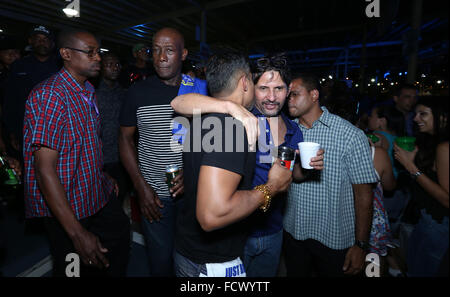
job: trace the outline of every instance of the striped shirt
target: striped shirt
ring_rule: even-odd
[[[140,170],[145,179],[155,190],[160,197],[170,197],[169,190],[165,180],[165,171],[167,165],[176,165],[181,169],[183,166],[181,145],[176,142],[172,139],[172,130],[171,121],[174,116],[174,112],[169,103],[164,105],[155,105],[139,107],[136,113],[138,120],[139,139],[138,144],[138,155]],[[176,150],[171,149],[176,147]]]
[[[324,168],[320,173],[309,180],[301,183],[292,183],[288,192],[287,205],[283,223],[285,230],[298,240],[315,239],[330,248],[338,250],[347,248],[353,245],[355,240],[355,217],[354,198],[352,184],[376,183],[377,179],[373,165],[369,143],[363,131],[357,128],[347,121],[329,112],[326,108],[322,106],[323,114],[313,124],[309,129],[298,123],[305,141],[319,143],[324,150]]]
[[[120,119],[120,126],[136,126],[139,132],[139,136],[137,148],[138,154],[138,162],[141,173],[146,181],[156,192],[160,198],[170,199],[171,196],[167,185],[165,181],[165,171],[167,165],[178,165],[180,169],[183,167],[182,152],[183,147],[172,137],[173,121],[176,114],[169,103],[178,95],[179,87],[166,85],[155,76],[143,81],[138,82],[129,89],[126,100],[123,104]]]
[[[31,92],[25,106],[24,135],[25,211],[26,209],[26,218],[52,216],[39,188],[34,167],[34,152],[42,146],[58,151],[58,159],[56,165],[56,171],[66,193],[68,201],[75,215],[79,219],[91,216],[99,211],[108,201],[113,189],[111,181],[105,177],[102,171],[103,164],[102,147],[100,139],[100,120],[96,105],[96,100],[93,86],[88,81],[83,88],[63,67],[61,71],[35,87]]]

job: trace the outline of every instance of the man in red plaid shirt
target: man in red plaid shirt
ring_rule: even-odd
[[[100,120],[93,87],[86,79],[99,75],[100,68],[100,54],[99,43],[91,33],[79,31],[63,32],[60,37],[59,51],[64,62],[64,66],[58,73],[36,86],[30,94],[27,102],[24,123],[25,196],[26,218],[44,217],[46,230],[49,236],[51,253],[53,257],[55,276],[65,276],[66,266],[66,256],[70,253],[77,253],[82,261],[80,276],[99,275],[125,276],[128,260],[130,233],[129,219],[124,213],[114,191],[114,182],[101,171],[103,166],[102,145],[100,139]]]

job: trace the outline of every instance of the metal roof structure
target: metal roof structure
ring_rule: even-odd
[[[69,27],[82,28],[93,32],[99,36],[104,44],[113,47],[129,47],[138,42],[151,43],[152,36],[159,29],[167,26],[174,27],[184,34],[191,61],[198,61],[203,59],[220,47],[225,46],[245,51],[253,58],[267,53],[281,51],[287,51],[293,70],[312,69],[347,73],[361,64],[363,47],[368,66],[396,65],[400,67],[406,62],[398,57],[405,57],[408,53],[408,40],[412,38],[411,31],[413,3],[417,1],[421,2],[420,17],[419,58],[423,61],[435,62],[440,59],[448,57],[448,1],[398,0],[317,0],[313,1],[222,0],[31,0],[0,0],[1,27],[17,34],[35,24],[43,24],[57,31]],[[75,2],[79,4],[79,17],[67,17],[62,9]],[[379,17],[368,18],[366,11],[371,2],[379,2]]]

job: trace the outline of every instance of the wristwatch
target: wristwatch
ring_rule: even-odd
[[[356,240],[354,245],[358,246],[360,248],[365,251],[368,251],[370,247],[369,243],[365,241],[357,240]]]

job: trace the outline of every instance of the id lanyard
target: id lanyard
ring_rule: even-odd
[[[99,113],[99,111],[94,101],[95,100],[89,100],[89,98],[87,98],[82,92],[81,94],[82,98],[92,107],[95,109],[97,116]]]

